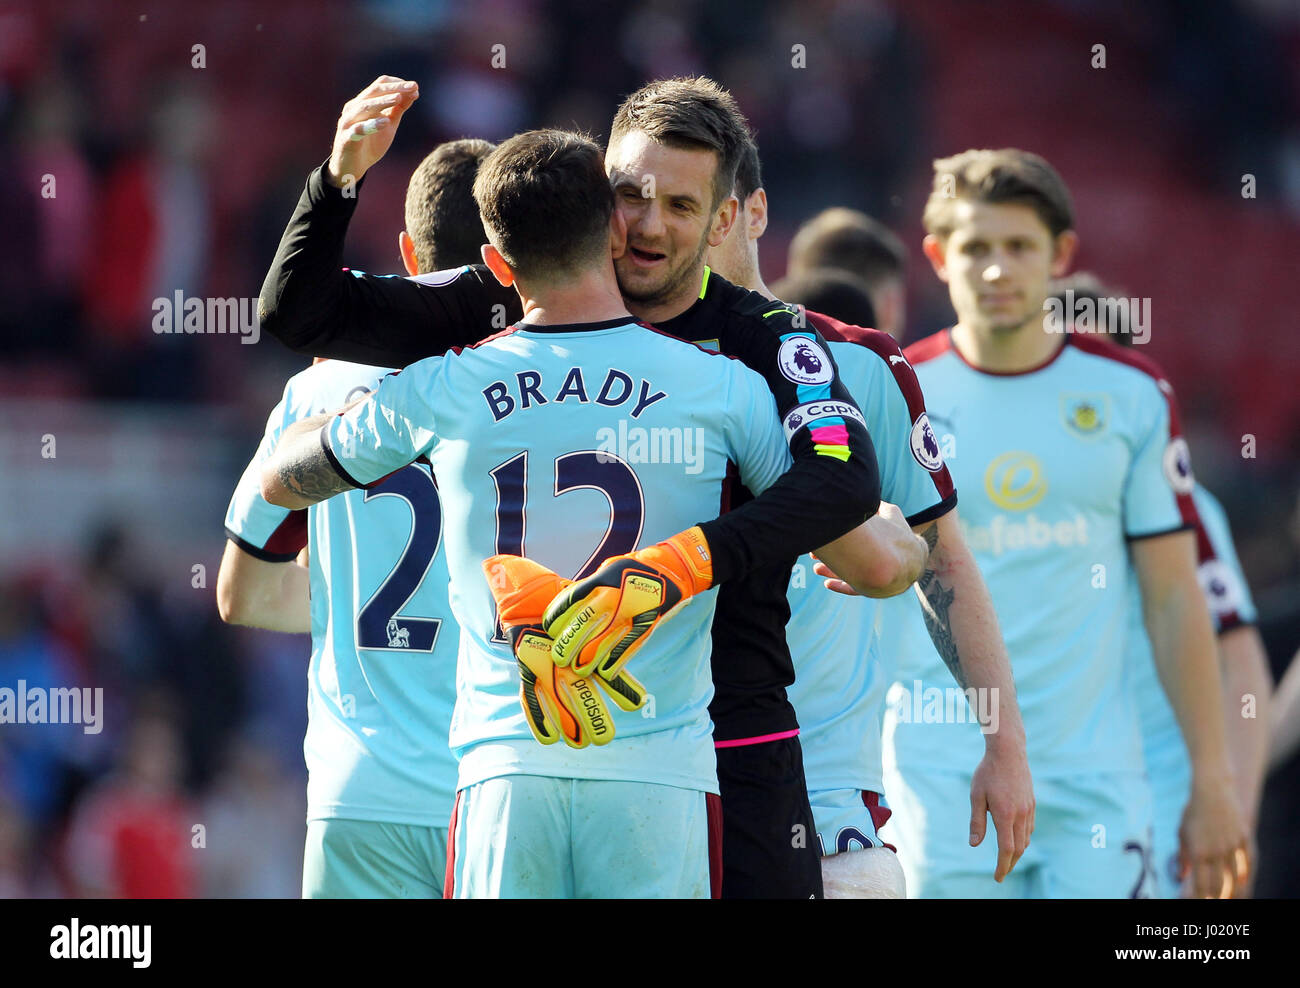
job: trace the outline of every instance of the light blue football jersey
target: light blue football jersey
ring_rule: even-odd
[[[799,719],[806,781],[809,792],[848,789],[882,792],[881,720],[887,682],[882,672],[875,627],[880,601],[828,592],[822,578],[812,573],[813,558],[804,554],[795,566],[787,593],[792,613],[785,632],[796,670],[796,681],[787,691]],[[817,328],[829,342],[842,380],[854,395],[874,441],[880,472],[883,499],[898,505],[913,526],[938,517],[955,506],[956,496],[928,421],[920,386],[897,344],[885,333],[817,322]],[[900,598],[915,611],[920,606],[910,590]]]
[[[261,446],[237,486],[226,517],[227,533],[242,547],[267,559],[266,547],[285,549],[286,518],[306,514],[309,521],[312,647],[308,676],[309,723],[303,747],[308,771],[308,820],[338,818],[445,828],[449,824],[458,767],[447,742],[454,703],[459,630],[447,607],[448,577],[437,488],[426,464],[408,465],[369,490],[350,492],[297,513],[271,505],[260,496],[260,470],[285,428],[294,421],[339,408],[357,395],[374,389],[390,370],[331,360],[310,367],[288,380],[282,400],[271,414]]]
[[[1258,623],[1258,614],[1236,551],[1227,515],[1218,498],[1197,483],[1193,495],[1202,530],[1198,535],[1198,579],[1209,608],[1216,632],[1221,634],[1235,627]]]
[[[1192,495],[1202,524],[1198,528],[1198,578],[1216,634],[1256,621],[1257,614],[1235,551],[1226,515],[1220,503],[1203,487],[1197,484]],[[1159,680],[1151,644],[1146,630],[1140,599],[1135,597],[1129,607],[1129,668],[1138,705],[1144,749],[1148,767],[1167,773],[1179,762],[1178,775],[1191,779],[1185,744],[1176,717]]]
[[[451,585],[450,603],[462,629],[457,702],[450,740],[460,756],[460,788],[502,775],[517,774],[645,782],[718,792],[708,704],[711,697],[710,630],[716,591],[688,601],[646,641],[629,669],[653,695],[643,711],[613,711],[617,737],[607,745],[579,750],[536,743],[520,710],[517,662],[496,628],[495,606],[480,564],[496,553],[523,554],[567,577],[588,576],[606,558],[655,543],[717,514],[728,461],[737,463],[744,484],[757,494],[772,484],[790,463],[771,392],[762,377],[736,361],[698,348],[628,320],[577,325],[519,326],[472,348],[418,362],[383,381],[373,397],[330,423],[321,435],[337,466],[356,484],[368,483],[424,454],[431,460],[442,497]]]
[[[1129,559],[1127,541],[1188,529],[1194,522],[1191,469],[1170,386],[1154,363],[1108,342],[1073,334],[1046,365],[1023,374],[989,374],[973,369],[953,348],[947,330],[906,350],[928,397],[930,417],[962,499],[962,528],[992,597],[1008,651],[1026,729],[1030,767],[1036,777],[1130,770],[1142,760],[1136,705],[1125,674],[1130,600],[1139,594]],[[932,646],[920,617],[900,614],[899,628],[886,630],[900,685],[891,692],[888,714],[894,759],[901,772],[917,766],[971,770],[983,751],[978,725],[948,714],[952,704],[930,702],[955,685]]]

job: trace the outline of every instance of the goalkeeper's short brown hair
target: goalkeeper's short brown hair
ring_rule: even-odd
[[[627,97],[617,110],[611,127],[610,144],[627,133],[642,132],[655,141],[668,147],[713,151],[717,157],[712,208],[716,209],[732,193],[741,159],[754,144],[748,124],[731,94],[714,80],[704,77],[656,80]],[[756,148],[753,163],[757,165]]]

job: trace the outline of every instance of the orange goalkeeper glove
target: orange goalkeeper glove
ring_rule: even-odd
[[[702,530],[697,526],[635,553],[606,559],[595,574],[568,587],[547,606],[541,622],[555,642],[552,652],[557,666],[569,666],[580,675],[594,674],[605,678],[616,677],[657,625],[680,604],[712,586],[713,572],[709,548]]]
[[[528,726],[539,743],[548,745],[562,739],[572,748],[607,744],[615,735],[614,723],[597,686],[601,686],[623,711],[637,710],[646,703],[646,690],[632,675],[582,677],[569,668],[556,667],[551,654],[552,641],[540,624],[540,613],[548,602],[571,582],[527,558],[497,555],[484,562],[483,567],[519,666],[521,680],[520,701]]]

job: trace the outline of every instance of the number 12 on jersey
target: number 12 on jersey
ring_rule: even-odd
[[[641,536],[645,515],[644,492],[636,473],[626,461],[607,451],[579,450],[556,456],[553,466],[553,496],[557,498],[576,490],[594,490],[604,495],[610,506],[610,521],[602,538],[573,578],[580,580],[592,574],[605,559],[635,551]],[[527,525],[527,486],[529,466],[529,451],[523,451],[490,470],[496,491],[496,553],[524,556]],[[507,640],[498,619],[492,641],[502,643]]]

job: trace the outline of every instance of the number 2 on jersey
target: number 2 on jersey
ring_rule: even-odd
[[[411,510],[411,531],[405,548],[384,582],[359,612],[356,619],[356,644],[361,649],[432,652],[442,622],[438,619],[403,617],[400,613],[420,586],[439,548],[442,531],[441,504],[431,474],[413,464],[398,471],[380,485],[365,492],[364,501],[389,496],[403,499]]]

